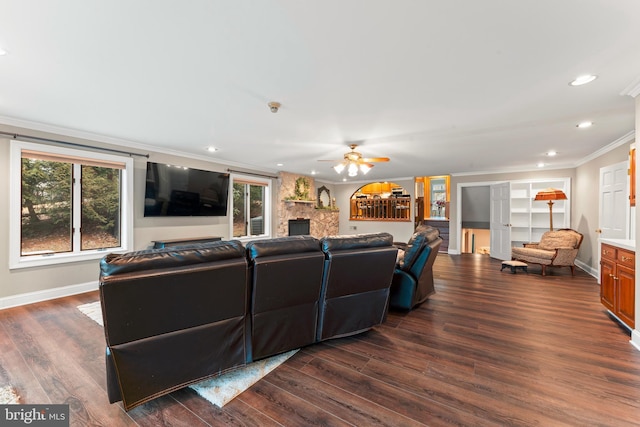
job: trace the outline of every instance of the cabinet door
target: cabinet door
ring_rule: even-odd
[[[616,273],[618,290],[616,297],[617,301],[616,301],[618,309],[617,312],[618,317],[627,324],[631,328],[635,328],[635,274],[634,269],[618,264]]]
[[[615,279],[614,281],[615,266],[614,262],[603,257],[601,260],[601,301],[604,306],[611,311],[615,313]]]

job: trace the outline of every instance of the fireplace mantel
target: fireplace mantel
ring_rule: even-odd
[[[289,235],[288,224],[288,219],[306,218],[310,219],[310,235],[314,237],[319,238],[330,235],[337,235],[339,231],[339,211],[331,209],[318,209],[316,206],[318,201],[312,200],[288,199],[295,194],[296,182],[301,176],[285,172],[279,173],[279,186],[276,198],[280,200],[277,211],[278,217],[278,226],[276,232],[276,237],[283,237]],[[305,177],[309,183],[311,189],[315,188],[313,178]]]

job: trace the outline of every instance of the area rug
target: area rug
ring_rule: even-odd
[[[13,387],[9,386],[2,386],[0,389],[0,404],[18,404],[20,400],[19,396]]]
[[[265,376],[297,352],[299,350],[293,350],[288,352],[255,362],[211,379],[189,386],[201,396],[213,404],[221,408],[226,404]],[[97,323],[103,326],[103,322],[100,301],[90,303],[81,305],[77,307],[79,310]]]

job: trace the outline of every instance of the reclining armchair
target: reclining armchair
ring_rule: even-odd
[[[400,249],[391,287],[390,308],[409,310],[426,300],[429,296],[435,292],[433,273],[432,268],[442,242],[438,229],[430,226],[419,225],[407,244],[393,242]]]
[[[347,336],[362,332],[380,324],[385,320],[388,308],[391,279],[398,250],[393,244],[393,236],[388,233],[376,233],[346,236],[328,236],[321,239],[320,244],[325,257],[323,286],[320,304],[317,341]]]
[[[530,264],[537,264],[541,265],[542,271],[542,275],[546,276],[546,266],[557,267],[570,267],[573,276],[575,273],[575,267],[574,262],[583,238],[583,234],[571,229],[558,229],[560,230],[544,232],[539,242],[533,243],[525,243],[523,247],[512,247],[512,259]]]

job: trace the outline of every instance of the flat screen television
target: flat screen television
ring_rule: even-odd
[[[229,190],[229,174],[151,162],[147,162],[144,214],[145,217],[165,216],[226,216]]]

